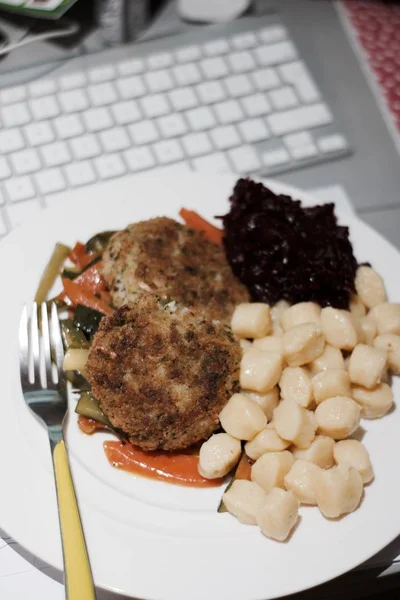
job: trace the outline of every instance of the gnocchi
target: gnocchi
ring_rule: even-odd
[[[251,480],[257,482],[267,493],[274,487],[284,487],[284,478],[290,469],[294,461],[292,453],[286,450],[283,451],[267,453],[258,458],[251,468]]]
[[[374,389],[369,390],[360,386],[353,386],[352,391],[352,397],[360,407],[362,417],[369,419],[373,419],[382,417],[391,409],[394,400],[392,391],[389,385],[385,383],[380,383]]]
[[[311,462],[303,460],[296,460],[289,471],[284,478],[285,489],[294,493],[300,503],[312,505],[316,505],[316,489],[318,482],[319,473],[321,469],[315,464]]]
[[[268,421],[272,421],[273,410],[278,406],[279,402],[279,390],[277,386],[274,386],[270,391],[264,394],[260,394],[247,390],[243,390],[242,393],[260,405],[266,416]]]
[[[256,525],[256,514],[266,500],[266,492],[257,483],[245,480],[235,480],[229,489],[223,494],[223,502],[227,510],[245,524]]]
[[[322,401],[335,396],[343,396],[351,398],[351,387],[349,374],[345,370],[339,369],[327,369],[320,372],[312,378],[312,389],[314,398],[317,405],[321,403]]]
[[[333,453],[335,442],[331,437],[320,435],[316,435],[315,439],[311,443],[307,449],[292,448],[292,452],[296,460],[303,460],[311,462],[323,469],[328,469],[334,465],[334,457]]]
[[[353,384],[358,384],[370,390],[379,383],[386,369],[387,355],[386,350],[365,345],[366,344],[358,344],[352,352],[349,363],[349,375]]]
[[[242,303],[237,306],[232,317],[231,326],[233,333],[239,337],[244,338],[261,338],[267,335],[271,329],[271,322],[270,309],[269,305],[261,303]]]
[[[375,320],[378,334],[391,334],[400,335],[400,303],[383,303],[373,307],[368,315]]]
[[[261,507],[256,514],[256,519],[257,523],[264,535],[277,541],[285,541],[298,520],[298,513],[299,505],[298,501],[293,493],[279,488],[273,488],[269,493]]]
[[[382,277],[370,267],[365,265],[358,267],[355,279],[355,285],[357,293],[362,303],[369,309],[386,301],[387,299],[386,291]]]
[[[343,439],[349,436],[356,430],[359,425],[360,419],[360,408],[356,402],[352,399],[347,397],[337,396],[323,401],[317,408],[315,412],[315,416],[319,433],[326,435],[335,439]]]
[[[234,438],[241,440],[251,440],[267,425],[267,418],[261,406],[243,394],[237,393],[232,396],[220,413],[219,418],[222,426],[225,431]]]
[[[198,468],[200,475],[208,479],[220,478],[224,476],[233,468],[240,458],[241,452],[241,446],[240,441],[232,437],[226,433],[218,433],[211,436],[207,441],[202,444],[199,454],[199,461]]]
[[[284,399],[274,411],[273,416],[273,423],[280,437],[291,442],[300,448],[307,448],[314,439],[317,426],[314,413],[302,407],[298,404]]]
[[[265,393],[271,390],[278,382],[281,376],[283,366],[282,361],[282,356],[276,352],[264,351],[253,348],[245,353],[242,358],[240,368],[240,384],[241,388],[261,393]]]
[[[322,331],[315,323],[303,323],[292,328],[285,332],[283,336],[283,344],[284,356],[289,366],[294,367],[301,366],[313,360],[322,354],[325,343]]]
[[[387,351],[388,355],[388,364],[389,368],[394,375],[400,375],[400,336],[393,334],[381,334],[374,339],[373,344],[375,348],[379,348]]]
[[[322,354],[312,361],[306,365],[311,373],[311,375],[315,375],[320,372],[326,369],[345,369],[344,359],[341,351],[337,348],[326,343]]]
[[[246,443],[245,448],[245,452],[251,459],[256,460],[268,452],[280,452],[287,449],[291,445],[289,441],[285,440],[279,436],[274,427],[268,426],[256,435],[254,439]]]
[[[307,371],[307,370],[301,367],[286,367],[283,371],[279,384],[282,400],[291,400],[296,402],[307,409],[313,400],[311,380]]]
[[[314,323],[318,326],[320,326],[320,319],[321,307],[317,304],[313,302],[302,302],[291,306],[291,307],[284,311],[281,317],[280,322],[283,331],[287,331],[296,326],[305,323]]]
[[[342,350],[351,350],[355,347],[359,340],[359,337],[354,319],[349,311],[327,307],[322,309],[321,314],[321,325],[326,341],[331,345]]]
[[[278,354],[283,355],[283,346],[282,337],[278,336],[268,336],[258,339],[254,339],[252,346],[260,350],[265,350],[275,352]]]
[[[340,441],[335,444],[333,452],[335,461],[337,464],[344,463],[355,468],[360,473],[363,483],[364,484],[369,483],[373,478],[373,470],[368,452],[363,444],[357,440],[350,439]]]
[[[361,476],[354,467],[339,463],[338,465],[327,470],[320,470],[318,477],[318,483],[315,489],[317,504],[324,516],[331,518],[336,518],[344,514],[354,511],[359,506],[363,491],[363,484]]]

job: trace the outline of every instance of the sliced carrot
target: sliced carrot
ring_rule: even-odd
[[[85,247],[82,243],[78,241],[73,248],[68,258],[74,264],[78,266],[82,269],[84,268],[98,255],[94,253],[86,253]]]
[[[188,209],[182,208],[179,213],[182,218],[187,225],[192,228],[202,231],[206,238],[210,241],[216,244],[221,245],[222,243],[223,231],[214,226],[207,221],[196,212]]]
[[[86,270],[73,280],[76,284],[80,286],[83,290],[93,295],[94,295],[106,290],[106,286],[101,274],[102,261],[99,261],[94,264],[86,269]]]
[[[71,280],[64,278],[62,281],[65,293],[75,306],[79,304],[100,312],[104,314],[109,315],[114,312],[112,308],[103,301],[82,289],[78,284]]]

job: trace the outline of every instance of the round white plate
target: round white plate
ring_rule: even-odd
[[[363,422],[364,441],[370,452],[376,475],[375,481],[367,487],[361,508],[353,514],[337,521],[325,520],[316,508],[301,507],[301,521],[289,542],[280,544],[265,538],[257,528],[243,525],[230,515],[215,512],[223,489],[190,489],[136,477],[112,468],[106,460],[102,447],[106,434],[86,436],[77,429],[75,413],[70,411],[66,435],[96,585],[142,599],[183,600],[221,600],[262,600],[289,594],[314,586],[337,576],[366,560],[400,534],[400,479],[398,475],[398,458],[400,454],[400,412],[397,408],[381,420]],[[46,211],[33,221],[10,234],[0,246],[0,271],[2,286],[0,321],[0,361],[2,374],[0,396],[0,526],[30,551],[53,566],[62,569],[62,559],[53,476],[46,432],[25,406],[19,384],[17,331],[22,305],[33,298],[40,275],[56,241],[72,244],[78,239],[84,240],[97,231],[124,227],[128,223],[161,215],[177,218],[179,207],[194,208],[207,218],[226,212],[235,177],[190,175],[178,178],[152,175],[132,178],[129,187],[125,181],[109,183],[89,199],[87,191],[77,192],[75,200]],[[350,225],[355,253],[359,261],[371,261],[384,278],[391,300],[400,300],[400,256],[393,247],[367,226],[348,214],[341,214],[340,219]],[[310,205],[317,201],[297,190],[273,181],[267,183],[276,191],[293,195]],[[399,396],[399,381],[394,379],[395,396]]]

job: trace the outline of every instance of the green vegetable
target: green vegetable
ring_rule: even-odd
[[[96,399],[92,396],[91,392],[85,391],[81,393],[80,398],[76,407],[75,412],[80,415],[103,423],[108,426],[112,427],[108,419],[104,414],[99,405]]]
[[[95,235],[88,240],[85,246],[85,250],[87,254],[94,252],[97,253],[103,253],[106,248],[111,237],[117,231],[104,231]]]
[[[55,247],[48,263],[42,275],[35,297],[35,301],[39,304],[45,301],[49,292],[53,286],[56,279],[62,270],[63,265],[72,250],[63,244],[57,243]]]
[[[89,383],[83,375],[78,371],[66,371],[65,373],[68,381],[70,381],[74,389],[80,392],[86,391],[90,391],[91,388]]]
[[[70,319],[66,319],[61,321],[61,328],[64,345],[66,350],[71,349],[85,349],[90,347],[89,342],[83,332],[78,329],[74,326],[74,322]]]
[[[102,313],[79,304],[78,305],[75,312],[73,324],[76,329],[77,329],[85,335],[88,340],[97,332],[100,322],[104,315]]]

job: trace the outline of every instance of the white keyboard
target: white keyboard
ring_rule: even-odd
[[[199,43],[180,45],[178,36],[174,48],[129,59],[115,60],[84,70],[0,91],[0,236],[51,202],[53,195],[66,190],[127,174],[165,167],[180,171],[236,172],[243,175],[260,173],[269,175],[331,159],[349,151],[347,141],[338,129],[330,109],[289,37],[288,30],[281,24],[263,25],[261,18],[259,29],[244,31]]]

